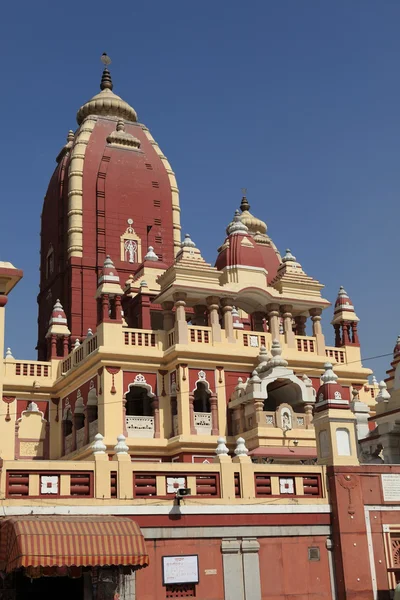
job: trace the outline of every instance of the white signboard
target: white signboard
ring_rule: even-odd
[[[199,579],[198,566],[198,555],[186,555],[184,556],[166,556],[162,557],[163,563],[163,584],[166,585],[170,584],[193,583],[198,583]]]
[[[400,474],[382,474],[381,477],[384,501],[393,501],[400,502]]]

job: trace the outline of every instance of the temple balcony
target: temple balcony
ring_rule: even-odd
[[[3,511],[6,516],[17,504],[20,509],[25,506],[28,514],[35,507],[43,507],[43,501],[51,505],[52,511],[64,510],[67,504],[70,511],[75,506],[92,506],[95,512],[97,505],[128,505],[154,506],[154,499],[160,505],[173,507],[177,488],[182,487],[191,489],[191,495],[185,498],[185,506],[204,504],[259,505],[260,499],[271,500],[276,504],[327,504],[328,496],[325,481],[325,467],[313,465],[292,465],[289,475],[282,465],[256,464],[247,456],[240,460],[227,457],[223,462],[217,458],[210,464],[175,463],[167,462],[150,464],[138,461],[125,453],[116,455],[111,442],[103,453],[92,455],[77,463],[70,460],[48,461],[36,460],[3,461],[0,477],[0,490],[3,500]]]

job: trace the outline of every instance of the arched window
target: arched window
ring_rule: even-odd
[[[138,386],[132,386],[128,394],[126,394],[126,416],[152,416],[153,413],[151,405],[152,399],[149,397],[148,392],[145,388]]]
[[[196,389],[194,393],[194,412],[211,413],[210,396],[210,392],[206,386],[203,382],[197,382]]]

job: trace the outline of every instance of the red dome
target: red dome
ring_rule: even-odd
[[[344,391],[342,386],[337,382],[338,376],[334,373],[331,362],[324,365],[325,371],[321,378],[322,383],[317,392],[317,401],[315,407],[315,413],[328,408],[343,409],[349,409],[349,402],[344,397]]]
[[[146,127],[138,123],[121,119],[118,111],[126,112],[126,103],[116,99],[111,112],[104,116],[106,102],[93,99],[80,109],[80,115],[88,113],[76,133],[74,141],[70,140],[58,157],[59,163],[52,176],[43,205],[41,231],[41,270],[39,303],[39,357],[43,358],[46,352],[44,343],[47,326],[55,300],[59,298],[65,310],[73,339],[85,335],[88,328],[96,328],[96,305],[94,300],[98,278],[106,256],[111,255],[122,282],[138,271],[150,244],[163,263],[169,266],[174,261],[174,233],[172,195],[175,190],[173,174]],[[124,256],[124,234],[129,231],[127,249]],[[49,253],[52,261],[50,270]]]

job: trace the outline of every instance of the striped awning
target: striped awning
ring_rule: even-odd
[[[19,516],[3,518],[0,522],[0,570],[10,572],[21,567],[42,567],[103,566],[110,565],[140,568],[148,565],[149,561],[140,527],[128,517],[98,516]]]

